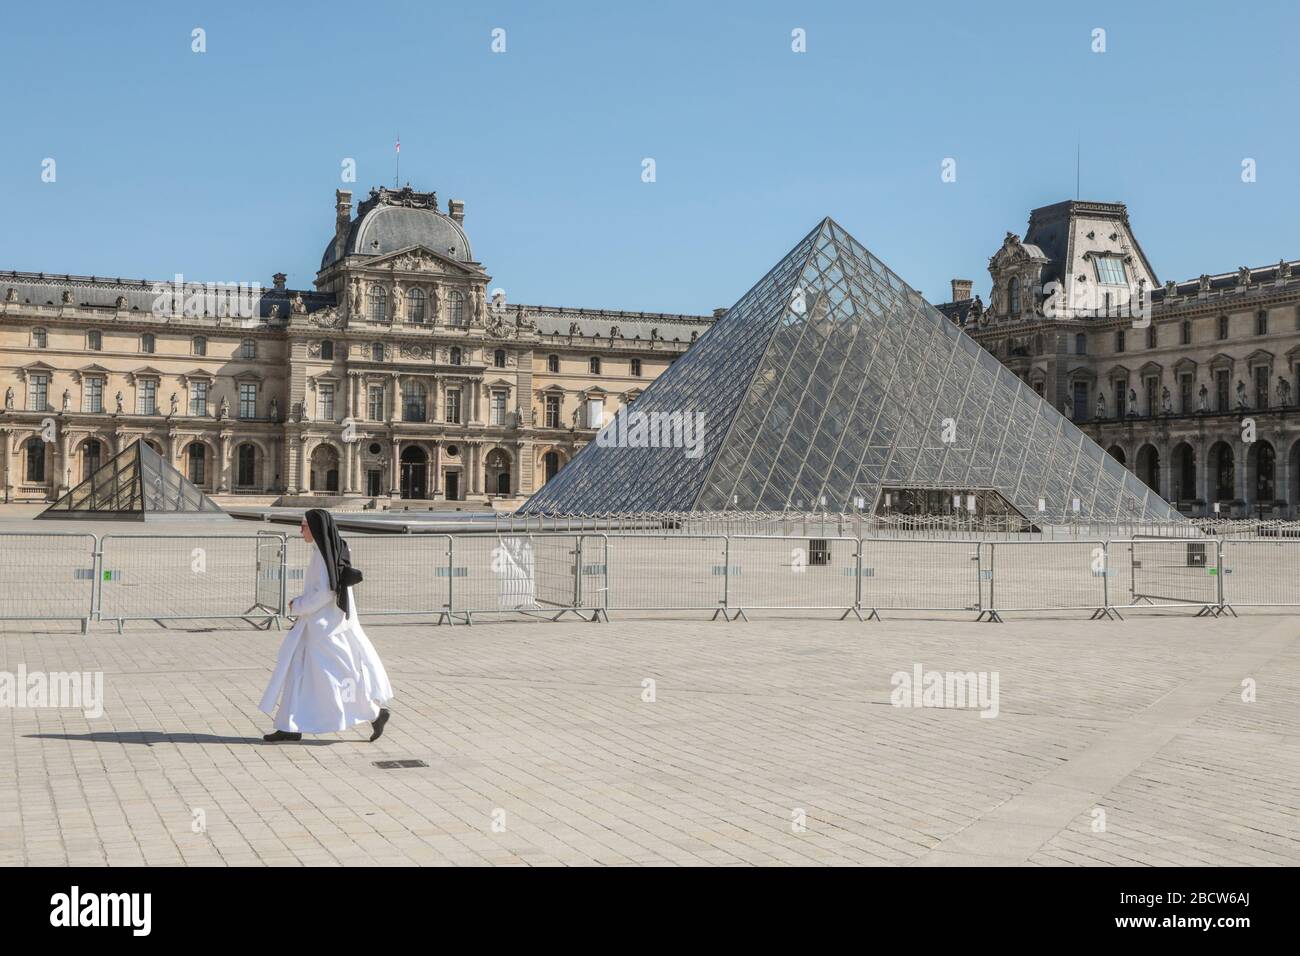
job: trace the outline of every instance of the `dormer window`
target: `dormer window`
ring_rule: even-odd
[[[1099,256],[1094,259],[1096,268],[1098,282],[1105,285],[1128,286],[1128,280],[1123,260],[1117,256]]]
[[[1018,315],[1021,311],[1021,291],[1020,282],[1018,278],[1013,277],[1008,284],[1008,313],[1011,315]]]

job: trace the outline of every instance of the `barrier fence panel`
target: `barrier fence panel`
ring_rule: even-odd
[[[876,610],[981,611],[981,594],[978,556],[981,545],[974,541],[908,540],[870,538],[861,540],[861,608]]]
[[[727,542],[723,536],[695,536],[679,534],[631,534],[610,537],[608,541],[608,608],[620,610],[723,610],[727,605]]]
[[[118,621],[142,619],[160,621],[169,620],[237,618],[270,623],[278,617],[278,608],[265,609],[259,602],[258,556],[266,535],[220,536],[180,535],[104,535],[101,542],[98,618]]]
[[[447,615],[450,606],[451,580],[447,573],[452,546],[450,535],[422,534],[418,535],[345,535],[353,565],[363,573],[363,581],[352,589],[359,615]]]
[[[452,544],[453,560],[450,570],[452,590],[451,610],[467,617],[473,613],[546,611],[562,611],[573,607],[578,586],[575,567],[579,535],[549,535],[519,534],[457,536]]]
[[[284,574],[285,560],[285,535],[259,533],[256,548],[256,606],[280,616],[285,615],[286,603]]]
[[[1222,602],[1227,606],[1300,606],[1300,541],[1286,538],[1256,538],[1247,540],[1224,539],[1220,542]]]
[[[97,542],[96,535],[85,533],[24,533],[0,532],[0,620],[80,620],[84,632],[93,613],[95,589]]]
[[[848,610],[856,608],[859,541],[853,538],[811,538],[744,535],[729,537],[731,575],[729,580],[727,606],[734,609],[814,608]]]
[[[1112,607],[1181,606],[1215,607],[1221,604],[1218,541],[1212,537],[1197,540],[1151,539],[1118,540],[1110,542],[1108,552],[1109,564],[1112,570],[1110,600]]]
[[[983,545],[988,556],[985,567],[988,572],[988,607],[991,612],[1053,610],[1090,610],[1101,613],[1107,606],[1107,574],[1106,545],[1101,541],[999,541]]]
[[[609,584],[609,534],[583,534],[579,540],[580,552],[580,562],[578,588],[581,608],[602,611],[608,610]]]

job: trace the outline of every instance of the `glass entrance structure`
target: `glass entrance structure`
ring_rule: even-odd
[[[630,407],[624,407],[582,452],[523,506],[527,513],[586,514],[618,512],[760,510],[764,511],[873,510],[887,489],[982,490],[1035,520],[1181,520],[1177,512],[828,217],[820,223]]]
[[[228,517],[222,509],[142,440],[138,440],[99,467],[83,481],[39,514],[37,518],[105,518],[121,520],[149,520],[164,517]]]

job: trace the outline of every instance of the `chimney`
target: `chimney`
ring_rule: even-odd
[[[346,234],[350,226],[352,207],[352,192],[347,190],[336,190],[336,237]]]
[[[284,291],[286,288],[286,274],[280,272],[273,275],[273,288],[278,291]]]
[[[452,199],[448,201],[448,208],[449,216],[457,223],[463,225],[464,219],[464,202],[460,200]]]
[[[958,302],[970,300],[972,296],[973,281],[966,279],[957,279],[955,278],[951,280],[952,302]]]

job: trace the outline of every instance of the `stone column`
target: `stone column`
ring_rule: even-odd
[[[350,441],[344,440],[343,481],[342,493],[350,495],[354,493],[354,486],[353,482],[356,441]]]
[[[471,444],[467,450],[466,459],[466,468],[468,472],[466,483],[468,494],[480,494],[480,480],[481,482],[479,463],[481,448],[480,444],[476,442]]]
[[[0,428],[0,476],[3,480],[0,486],[3,490],[3,501],[8,504],[12,499],[11,489],[13,482],[13,455],[11,447],[11,433],[9,428]]]
[[[1252,446],[1245,443],[1238,437],[1232,444],[1234,459],[1234,497],[1246,503],[1248,512],[1254,502],[1254,490],[1248,481],[1247,450]]]
[[[390,380],[389,423],[399,421],[400,385],[400,378],[399,374],[394,372],[390,374],[391,382]]]
[[[400,440],[394,437],[391,442],[390,497],[397,497],[400,492]]]
[[[1196,473],[1196,490],[1195,497],[1205,502],[1205,514],[1213,514],[1213,510],[1210,492],[1210,482],[1208,454],[1208,442],[1204,439],[1199,439],[1193,443],[1195,455]]]
[[[70,457],[70,445],[71,437],[67,429],[61,427],[58,445],[58,468],[55,476],[54,491],[56,498],[68,490],[73,480],[70,470],[71,466]]]
[[[429,483],[430,487],[430,498],[436,498],[440,490],[441,468],[441,441],[433,441],[432,468],[432,472]]]
[[[534,447],[532,442],[527,440],[519,442],[516,469],[518,475],[516,482],[516,492],[520,494],[531,494],[534,489]]]

